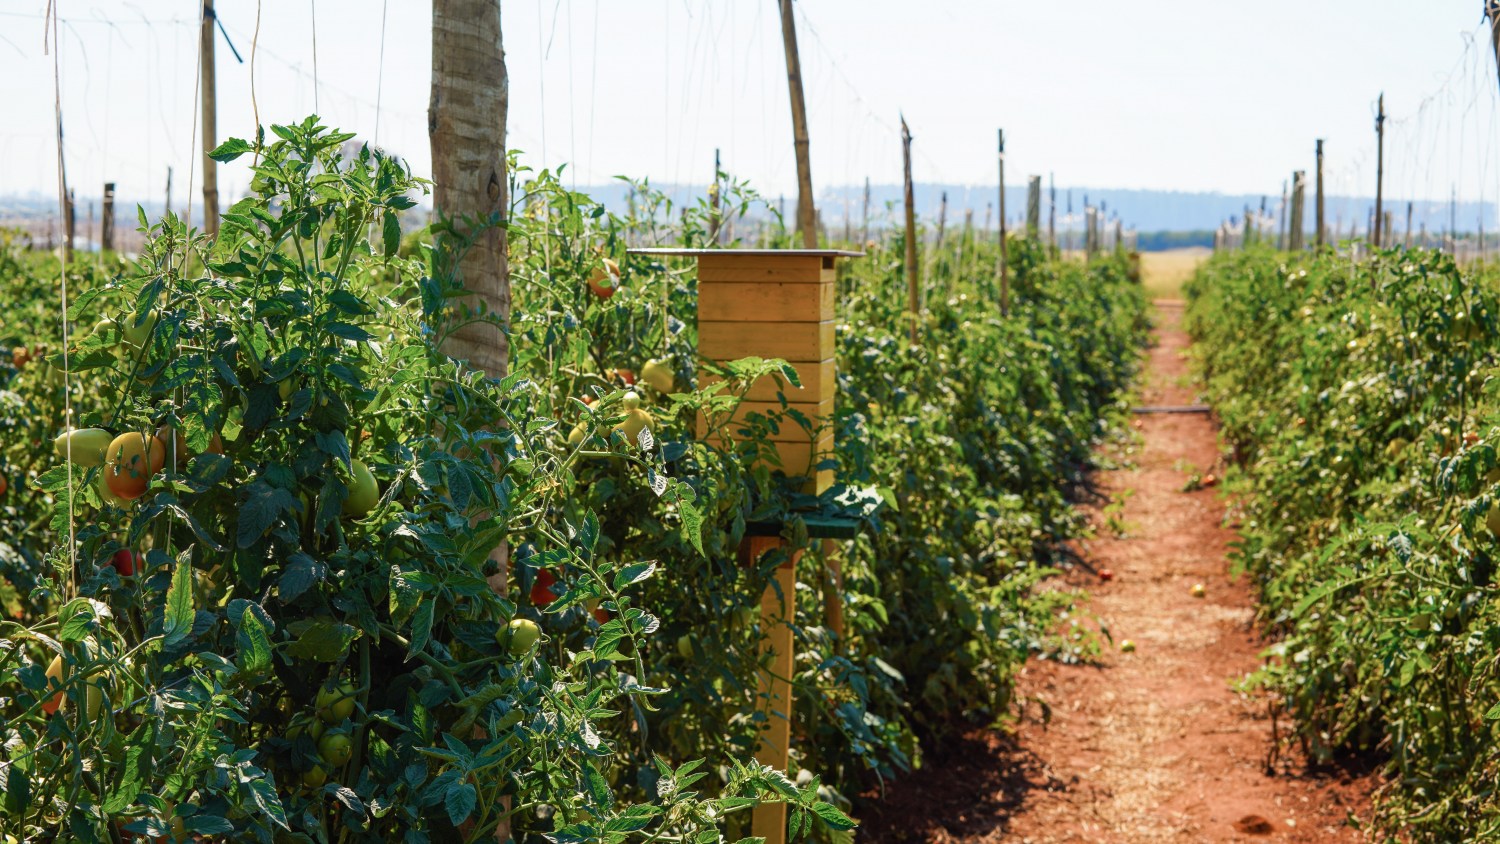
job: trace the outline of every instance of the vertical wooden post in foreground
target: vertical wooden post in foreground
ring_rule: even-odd
[[[219,231],[219,200],[218,196],[216,162],[208,155],[216,147],[216,100],[214,47],[215,43],[214,30],[216,22],[213,0],[204,0],[203,5],[200,37],[201,67],[200,84],[202,116],[203,198],[204,232],[214,237]]]
[[[920,283],[917,257],[914,206],[914,192],[911,169],[911,147],[912,137],[903,115],[901,119],[901,135],[903,154],[903,177],[905,228],[905,273],[908,284],[908,301],[910,321],[910,340],[914,345],[917,341],[917,326],[920,309]]]
[[[1385,119],[1385,114],[1383,104],[1383,92],[1378,99],[1378,112],[1376,120],[1377,142],[1377,185],[1374,214],[1374,223],[1371,234],[1371,242],[1373,247],[1378,248],[1382,246],[1382,233],[1383,213],[1382,209],[1383,195],[1383,126]]]
[[[722,438],[736,439],[747,414],[781,412],[785,406],[803,413],[814,425],[813,436],[795,424],[783,423],[771,438],[775,453],[760,455],[768,467],[782,469],[788,476],[806,478],[805,492],[820,493],[833,484],[832,470],[818,470],[818,462],[833,450],[831,422],[836,390],[834,343],[836,259],[862,253],[836,250],[676,249],[631,249],[632,254],[695,256],[698,262],[698,332],[700,357],[721,362],[751,356],[784,358],[796,370],[801,390],[782,384],[770,375],[748,386],[744,400],[724,425],[699,414],[697,436],[722,446]],[[783,771],[788,767],[793,706],[793,674],[796,565],[804,549],[791,548],[761,599],[762,668],[758,675],[759,699],[767,720],[755,755],[758,762]],[[765,802],[752,809],[752,834],[774,844],[787,841],[786,804]],[[828,568],[821,577],[828,624],[840,635],[843,628],[839,568],[827,552]],[[751,562],[784,545],[780,536],[750,536],[739,548],[744,561]]]
[[[1316,139],[1316,148],[1315,221],[1316,226],[1315,245],[1320,248],[1325,244],[1326,238],[1324,192],[1323,145],[1323,139]]]
[[[1291,203],[1288,215],[1288,231],[1287,248],[1294,253],[1302,250],[1304,245],[1304,223],[1305,171],[1294,171],[1292,182],[1291,197]]]
[[[115,221],[114,210],[116,183],[107,181],[104,185],[100,235],[100,251],[109,251],[113,249],[114,227]]]
[[[1003,129],[998,129],[997,133],[998,147],[998,211],[999,227],[998,231],[999,251],[1000,302],[1001,316],[1008,315],[1009,295],[1007,230],[1005,203],[1004,155],[1004,140]]]
[[[801,231],[804,248],[817,248],[817,230],[813,199],[813,189],[810,165],[810,145],[792,5],[792,0],[780,0],[779,5],[788,76],[794,135],[794,145],[798,177],[798,227]]]

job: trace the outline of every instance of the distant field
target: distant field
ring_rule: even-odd
[[[1212,249],[1198,247],[1141,253],[1141,266],[1144,286],[1151,298],[1177,298],[1181,296],[1181,286],[1192,275],[1196,268],[1212,254]]]

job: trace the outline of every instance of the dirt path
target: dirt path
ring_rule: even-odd
[[[1142,444],[1127,468],[1106,471],[1098,478],[1105,492],[1125,506],[1113,519],[1125,532],[1119,537],[1100,521],[1097,537],[1079,548],[1092,567],[1114,573],[1107,584],[1078,568],[1068,581],[1093,593],[1086,610],[1108,628],[1116,644],[1131,639],[1135,652],[1109,651],[1092,667],[1035,662],[1024,671],[1017,692],[1050,708],[1051,723],[1029,717],[1010,738],[989,731],[971,734],[895,787],[867,824],[870,839],[884,841],[1000,841],[1033,844],[1140,842],[1352,842],[1364,840],[1347,819],[1366,815],[1368,783],[1337,773],[1314,776],[1292,761],[1279,761],[1274,776],[1266,771],[1272,728],[1263,704],[1236,693],[1229,684],[1255,668],[1264,643],[1254,630],[1251,590],[1230,577],[1226,555],[1233,533],[1221,526],[1225,507],[1214,489],[1184,490],[1191,476],[1213,472],[1219,458],[1214,428],[1206,414],[1137,415]],[[1188,340],[1179,327],[1180,301],[1158,301],[1158,342],[1150,352],[1141,403],[1148,406],[1183,406],[1197,401],[1183,354]],[[918,823],[916,807],[925,801],[932,818]],[[1205,597],[1192,596],[1194,583],[1205,586]]]

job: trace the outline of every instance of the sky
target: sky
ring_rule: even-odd
[[[1481,24],[1481,0],[1125,0],[1107,3],[1008,0],[797,0],[797,23],[809,113],[814,182],[817,187],[900,181],[899,116],[912,125],[916,181],[985,185],[996,179],[995,131],[1007,131],[1007,182],[1020,186],[1029,174],[1055,174],[1057,185],[1277,194],[1293,169],[1313,170],[1314,138],[1326,138],[1329,193],[1374,193],[1376,95],[1386,93],[1386,195],[1404,198],[1494,200],[1500,195],[1500,86]],[[705,183],[718,148],[724,169],[770,195],[796,192],[788,97],[778,12],[772,0],[506,0],[502,18],[510,83],[509,141],[535,166],[569,165],[564,180],[581,187],[624,174],[664,183]],[[420,176],[430,172],[425,116],[430,84],[430,3],[419,0],[217,0],[219,17],[243,64],[220,35],[217,46],[219,136],[252,136],[256,106],[262,123],[293,122],[311,112],[405,157]],[[116,180],[121,201],[162,200],[168,165],[174,169],[174,206],[200,188],[195,127],[198,0],[57,0],[63,22],[57,64],[68,176],[80,196],[97,196],[105,179]],[[45,0],[3,0],[0,11],[0,196],[57,192],[53,56],[43,52]],[[249,183],[242,166],[221,167],[220,190],[233,196]]]

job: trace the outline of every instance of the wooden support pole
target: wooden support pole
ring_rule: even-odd
[[[1056,198],[1055,179],[1053,174],[1049,173],[1049,206],[1048,239],[1051,251],[1055,257],[1057,252],[1056,223]]]
[[[1409,250],[1412,246],[1413,202],[1408,200],[1406,210],[1406,223],[1404,237],[1404,248]]]
[[[794,144],[798,177],[798,226],[801,230],[804,248],[815,249],[818,244],[810,161],[810,145],[797,44],[792,0],[779,0],[783,40],[786,58],[794,134]]]
[[[1287,249],[1287,222],[1289,203],[1288,186],[1284,180],[1277,221],[1278,227],[1277,250],[1283,250]]]
[[[163,213],[163,218],[171,213],[172,185],[173,170],[172,166],[168,165],[165,192],[165,203]]]
[[[761,668],[758,672],[758,699],[763,713],[767,716],[755,756],[758,762],[780,771],[788,768],[790,744],[790,719],[793,713],[791,677],[794,671],[794,644],[791,624],[795,624],[795,565],[802,552],[797,551],[776,570],[775,578],[763,594],[761,604]],[[785,802],[757,804],[752,811],[752,836],[765,838],[766,844],[784,844],[787,840],[787,814]],[[764,553],[782,547],[781,537],[752,537],[747,540],[751,561],[757,561]]]
[[[75,194],[73,188],[67,188],[65,195],[64,220],[64,246],[66,259],[71,262],[75,247],[76,213],[76,207]]]
[[[1293,173],[1290,206],[1288,213],[1288,231],[1287,248],[1293,252],[1300,252],[1304,247],[1304,213],[1306,172],[1299,170]]]
[[[944,242],[946,221],[946,216],[948,205],[948,200],[946,191],[942,191],[940,197],[940,204],[938,222],[936,234],[935,250],[941,250]]]
[[[917,327],[920,310],[920,280],[918,266],[914,206],[914,193],[911,164],[911,149],[912,137],[903,115],[901,119],[901,135],[903,154],[903,182],[905,239],[905,272],[908,284],[908,306],[910,321],[910,339],[914,345],[917,341]]]
[[[200,90],[201,96],[202,121],[203,192],[204,206],[203,210],[204,232],[211,236],[216,236],[219,229],[219,204],[216,163],[209,155],[216,145],[216,101],[214,52],[216,19],[213,0],[203,0],[203,6],[200,36],[201,64]]]
[[[864,245],[869,243],[869,214],[871,193],[869,177],[867,176],[864,183],[862,217],[862,228],[861,241]]]
[[[1026,231],[1028,239],[1035,241],[1040,238],[1041,180],[1041,176],[1031,176],[1028,181],[1028,187],[1026,217]]]
[[[844,653],[846,633],[843,596],[843,579],[838,541],[830,539],[822,540],[823,572],[822,583],[825,623],[835,638],[835,652]]]
[[[720,150],[715,147],[714,158],[714,168],[713,179],[709,191],[710,212],[709,227],[709,241],[715,244],[719,243],[721,229],[722,225],[721,220],[720,175],[721,169]]]
[[[1009,297],[1007,229],[1005,204],[1004,151],[1004,139],[1003,128],[997,131],[998,147],[998,212],[999,226],[998,230],[999,250],[998,254],[1000,285],[1000,305],[1002,316],[1008,315]]]
[[[101,212],[100,243],[101,252],[113,250],[114,228],[115,221],[114,210],[116,183],[112,182],[105,182]]]
[[[1315,245],[1320,248],[1324,245],[1326,240],[1324,183],[1323,154],[1323,139],[1316,139],[1316,162],[1315,209],[1316,223]]]
[[[1382,238],[1381,225],[1383,221],[1382,205],[1383,201],[1383,133],[1385,118],[1382,92],[1378,99],[1378,112],[1376,120],[1377,142],[1377,186],[1374,213],[1374,223],[1371,234],[1371,243],[1373,247],[1378,248],[1382,246]]]

